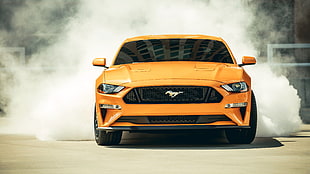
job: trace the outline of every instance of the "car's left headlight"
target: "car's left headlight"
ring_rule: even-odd
[[[247,92],[248,90],[247,84],[244,82],[236,82],[238,83],[233,83],[220,86],[226,90],[226,91],[231,92],[235,92],[239,93],[243,92]]]
[[[99,85],[97,89],[97,90],[99,93],[108,94],[118,93],[119,92],[125,88],[124,86],[121,86],[106,84],[103,83]]]

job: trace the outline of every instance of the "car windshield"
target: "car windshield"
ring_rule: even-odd
[[[114,63],[116,65],[123,64],[127,64],[139,62],[149,62],[172,61],[193,61],[212,62],[229,63],[233,64],[234,63],[228,50],[222,42],[214,40],[200,39],[154,39],[150,40],[142,40],[125,43],[121,49]]]

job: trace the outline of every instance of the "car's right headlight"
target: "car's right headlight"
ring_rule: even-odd
[[[220,86],[226,90],[226,91],[231,92],[241,93],[242,92],[247,92],[248,90],[247,84],[244,82],[236,82],[238,83],[233,83]]]
[[[103,83],[99,85],[97,89],[97,90],[99,93],[108,94],[112,94],[117,93],[124,89],[126,87],[122,86],[115,85],[105,84]]]

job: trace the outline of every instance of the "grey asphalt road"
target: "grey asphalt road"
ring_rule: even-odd
[[[244,174],[242,173],[261,174],[293,174],[310,174],[310,125],[303,125],[301,131],[289,137],[265,138],[257,138],[252,144],[246,145],[234,145],[228,144],[221,133],[213,132],[199,135],[187,134],[126,134],[120,145],[108,147],[102,146],[97,146],[94,141],[40,141],[31,136],[0,134],[0,174],[78,174],[82,173],[123,174],[166,174],[200,173],[204,174],[209,173],[233,173]]]

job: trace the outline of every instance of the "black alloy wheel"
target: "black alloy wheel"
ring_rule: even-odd
[[[94,114],[94,132],[96,143],[99,145],[116,145],[120,143],[122,136],[122,131],[106,132],[108,131],[100,130],[98,128],[98,123],[96,111],[96,107],[95,109]]]
[[[232,144],[250,144],[255,138],[257,126],[257,111],[256,100],[253,92],[252,90],[251,103],[250,122],[250,128],[242,129],[226,129],[225,131],[227,140]]]

